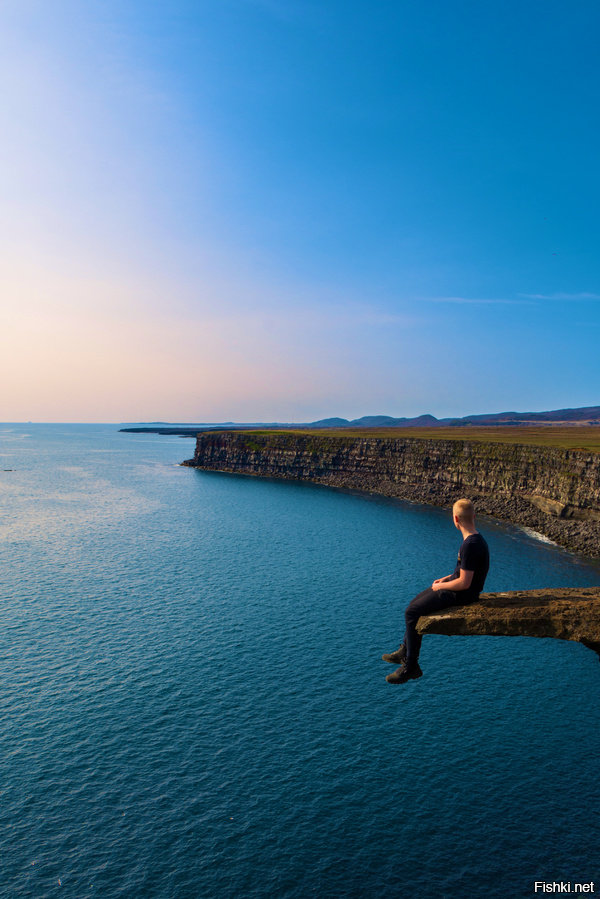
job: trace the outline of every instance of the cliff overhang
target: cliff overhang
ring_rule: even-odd
[[[584,588],[565,588],[481,594],[478,602],[470,605],[452,607],[434,615],[424,616],[419,619],[416,629],[422,634],[508,636],[522,636],[560,639],[579,642],[600,656],[600,587]]]

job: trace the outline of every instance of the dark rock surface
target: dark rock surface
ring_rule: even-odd
[[[600,655],[600,587],[588,588],[568,588],[481,594],[478,602],[467,606],[450,608],[436,614],[420,618],[416,628],[423,634],[515,636],[547,637],[580,642]]]

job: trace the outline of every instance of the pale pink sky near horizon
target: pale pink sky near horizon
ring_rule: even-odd
[[[0,361],[0,378],[13,389],[3,396],[2,419],[6,421],[142,421],[147,420],[202,421],[239,419],[292,420],[347,406],[348,383],[353,381],[357,408],[370,408],[371,396],[381,390],[377,382],[387,364],[389,379],[395,379],[396,332],[409,332],[418,321],[408,315],[393,315],[326,296],[321,304],[310,296],[297,296],[297,304],[280,308],[276,288],[245,284],[218,273],[198,286],[143,277],[119,268],[112,276],[105,265],[101,277],[85,263],[73,264],[54,255],[35,269],[15,257],[2,267],[1,291],[13,299],[1,317],[6,350]],[[365,332],[378,333],[378,359],[370,359],[371,346],[359,347]],[[254,294],[247,310],[235,304],[237,293]],[[192,292],[194,303],[186,302]]]

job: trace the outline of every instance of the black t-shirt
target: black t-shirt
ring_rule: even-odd
[[[470,587],[464,591],[457,591],[457,596],[464,601],[476,600],[483,588],[489,568],[489,551],[487,543],[480,532],[467,537],[460,546],[456,568],[453,574],[453,578],[459,578],[461,569],[474,572]]]

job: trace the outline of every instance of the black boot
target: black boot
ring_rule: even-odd
[[[421,677],[423,673],[417,661],[416,663],[409,666],[405,663],[394,672],[386,677],[386,681],[391,684],[402,684],[412,679],[416,679]]]
[[[395,651],[391,653],[382,655],[382,660],[393,664],[397,664],[402,665],[406,660],[407,655],[407,651],[406,647],[403,642],[400,647]]]

